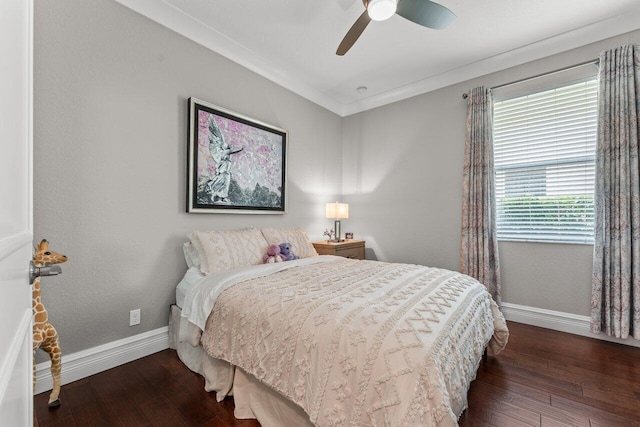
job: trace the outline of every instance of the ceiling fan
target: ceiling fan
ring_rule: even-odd
[[[365,29],[371,20],[382,21],[390,18],[395,13],[407,19],[420,25],[434,29],[443,29],[450,25],[455,19],[456,15],[446,7],[428,0],[362,0],[366,9],[349,30],[337,49],[336,54],[342,56],[349,50],[358,39]]]

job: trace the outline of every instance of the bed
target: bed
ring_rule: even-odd
[[[188,270],[176,289],[176,305],[172,307],[170,318],[170,343],[186,366],[205,377],[205,390],[215,392],[218,400],[234,395],[236,418],[256,418],[264,426],[454,426],[467,405],[467,393],[485,349],[498,353],[507,344],[508,332],[503,316],[483,285],[470,277],[452,271],[416,265],[349,259],[317,254],[302,229],[248,229],[228,232],[193,232],[184,247]],[[300,259],[275,264],[260,264],[267,245],[289,241]]]

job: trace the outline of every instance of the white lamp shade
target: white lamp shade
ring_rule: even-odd
[[[375,21],[382,21],[388,19],[393,16],[396,11],[397,7],[397,0],[369,0],[367,7],[368,14],[371,19]]]
[[[340,203],[336,202],[334,203],[327,203],[325,206],[325,217],[335,219],[349,219],[349,205],[345,203]]]

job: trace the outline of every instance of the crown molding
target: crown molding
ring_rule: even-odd
[[[640,10],[634,13],[618,16],[567,32],[467,65],[436,75],[379,95],[368,98],[356,103],[345,105],[341,113],[346,116],[382,106],[418,95],[500,71],[574,49],[640,29]]]
[[[162,0],[114,0],[117,2],[142,15],[207,48],[275,83],[339,115],[343,106],[337,101],[314,88],[302,82],[294,76],[278,70],[257,52],[251,50],[224,35],[202,22],[197,20]]]
[[[640,10],[611,18],[548,38],[483,60],[438,74],[384,93],[347,104],[339,102],[313,87],[301,81],[295,75],[278,70],[257,52],[250,50],[162,0],[115,0],[120,4],[174,31],[316,104],[343,117],[386,105],[448,86],[459,83],[583,46],[632,31],[640,29]]]

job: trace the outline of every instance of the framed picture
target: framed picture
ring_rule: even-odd
[[[284,130],[194,98],[189,99],[187,212],[200,213],[284,214],[286,209],[286,165],[288,133]]]

